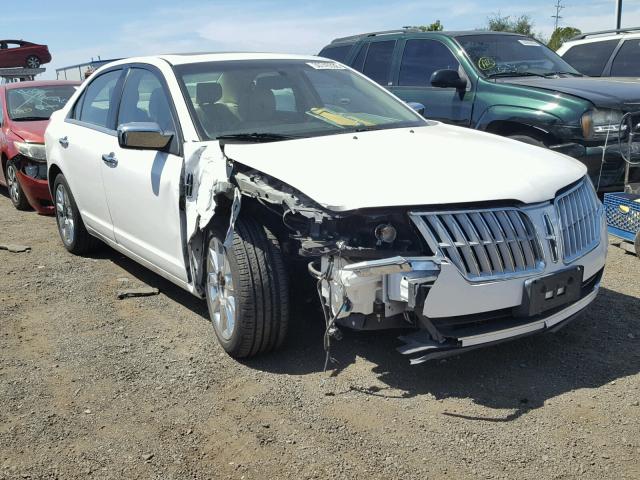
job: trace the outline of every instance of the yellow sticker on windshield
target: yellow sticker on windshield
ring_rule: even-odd
[[[332,123],[337,126],[370,126],[375,124],[371,122],[363,119],[361,119],[354,115],[335,112],[324,108],[313,108],[308,112],[312,115]]]
[[[484,71],[485,70],[489,70],[496,67],[496,62],[494,58],[492,57],[480,57],[477,63],[479,68]]]

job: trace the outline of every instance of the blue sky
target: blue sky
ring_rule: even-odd
[[[138,0],[85,1],[73,0],[22,1],[9,3],[16,9],[5,6],[0,21],[0,38],[19,38],[48,44],[55,60],[48,66],[47,77],[54,78],[57,67],[88,61],[92,57],[112,58],[145,54],[202,51],[273,51],[299,53],[315,53],[334,37],[374,30],[382,30],[427,23],[440,19],[447,29],[470,29],[484,26],[487,16],[496,13],[515,16],[526,14],[532,17],[539,32],[549,36],[553,27],[554,0],[457,0],[453,1],[337,0],[319,0],[312,2],[285,0],[198,1]],[[585,31],[614,28],[615,0],[562,0],[565,7],[561,24],[575,26]],[[623,26],[640,26],[640,0],[624,0]]]

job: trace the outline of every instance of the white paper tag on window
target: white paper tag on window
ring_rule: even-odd
[[[519,43],[526,46],[541,46],[541,44],[533,40],[529,40],[522,39],[518,40]]]
[[[308,65],[315,69],[322,70],[336,70],[347,69],[344,66],[335,62],[306,62],[307,64]]]

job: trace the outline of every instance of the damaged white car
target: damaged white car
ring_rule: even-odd
[[[428,121],[378,85],[341,64],[321,58],[265,54],[204,54],[149,57],[119,61],[101,68],[75,94],[64,109],[54,114],[46,134],[48,171],[60,235],[66,248],[77,255],[90,251],[97,238],[199,297],[206,298],[215,334],[226,351],[237,358],[255,355],[282,345],[287,331],[290,283],[314,281],[326,316],[326,346],[342,329],[406,328],[401,351],[415,363],[563,326],[594,300],[600,285],[607,247],[603,210],[582,164],[566,156],[496,136]]]

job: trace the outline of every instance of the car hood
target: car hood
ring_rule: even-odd
[[[435,123],[424,127],[372,131],[353,134],[344,134],[259,144],[227,144],[224,150],[228,158],[269,175],[295,188],[328,209],[339,211],[378,207],[432,205],[504,200],[534,203],[552,199],[558,190],[586,175],[585,166],[568,156],[491,134]]]
[[[19,122],[13,121],[11,124],[11,131],[15,134],[23,139],[24,141],[34,143],[44,143],[44,134],[49,122],[48,120],[44,120],[40,121],[31,121]]]
[[[554,91],[579,97],[588,100],[598,107],[624,110],[626,111],[640,109],[640,78],[593,78],[589,77],[557,78],[523,77],[525,78],[510,79],[504,81],[508,83]]]

